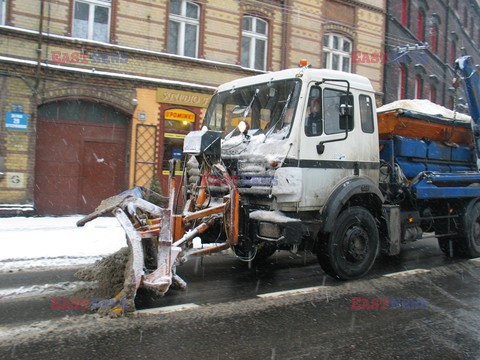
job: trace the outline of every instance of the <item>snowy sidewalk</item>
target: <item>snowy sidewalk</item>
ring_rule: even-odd
[[[83,216],[52,217],[24,217],[0,218],[0,272],[23,269],[62,267],[89,264],[104,256],[115,252],[126,245],[125,233],[115,218],[98,218],[80,228],[76,227],[76,222]]]

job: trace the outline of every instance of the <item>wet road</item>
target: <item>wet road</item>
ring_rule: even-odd
[[[177,269],[178,274],[189,284],[187,290],[171,290],[163,297],[154,296],[140,289],[136,301],[136,308],[141,309],[193,303],[201,305],[254,298],[259,294],[321,285],[336,286],[344,283],[325,275],[318,264],[316,257],[310,253],[299,252],[297,255],[286,252],[277,252],[262,266],[254,267],[227,254],[222,254],[193,259]],[[69,297],[66,293],[54,291],[43,296],[24,297],[1,300],[2,289],[68,282],[75,282],[74,273],[79,269],[60,269],[62,270],[39,271],[33,272],[29,271],[0,274],[0,324],[27,323],[33,321],[45,320],[70,316],[80,316],[89,312],[85,310],[51,309],[51,296]],[[421,241],[403,246],[401,256],[391,257],[379,257],[367,278],[375,278],[385,274],[420,268],[427,269],[456,262],[460,259],[445,257],[438,247],[435,239],[426,239]]]
[[[263,267],[253,269],[235,259],[222,255],[191,261],[177,271],[190,284],[187,291],[170,291],[164,298],[156,299],[145,293],[138,298],[137,307],[146,308],[195,303],[197,307],[167,314],[144,314],[124,319],[105,319],[76,310],[69,310],[70,318],[63,318],[68,310],[51,310],[49,298],[0,302],[0,317],[4,326],[0,328],[0,358],[51,358],[52,355],[71,358],[89,358],[94,357],[185,359],[244,359],[379,358],[480,359],[480,316],[479,297],[480,262],[446,258],[438,249],[434,240],[423,240],[404,248],[401,256],[393,258],[380,258],[367,279],[351,282],[338,282],[324,275],[312,255],[277,254]],[[60,273],[0,274],[0,287],[10,287],[21,280],[33,284],[36,278],[50,282],[50,276],[59,276],[72,281],[72,270]],[[352,309],[352,297],[364,299],[390,299],[390,309]],[[423,298],[428,305],[426,309],[391,309],[394,298],[407,299]],[[321,285],[311,293],[260,298],[256,295]],[[427,269],[431,272],[390,277],[384,275],[413,269]],[[29,322],[49,319],[53,321],[41,321],[32,328]]]

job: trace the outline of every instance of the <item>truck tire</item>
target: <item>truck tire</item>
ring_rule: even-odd
[[[370,270],[374,263],[380,247],[378,229],[374,218],[370,212],[364,208],[359,206],[353,206],[342,211],[335,221],[334,230],[329,234],[320,239],[317,255],[320,265],[325,272],[331,276],[339,279],[346,280],[354,279],[362,277]]]
[[[458,239],[458,244],[459,250],[461,255],[465,257],[471,258],[480,256],[480,203],[478,202],[466,211],[463,217],[463,234],[462,238]]]

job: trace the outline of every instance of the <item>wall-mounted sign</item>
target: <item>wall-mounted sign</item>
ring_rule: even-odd
[[[20,130],[27,130],[28,124],[28,114],[23,113],[11,112],[7,112],[5,118],[5,128],[9,129]]]
[[[11,107],[12,111],[11,109],[12,112],[22,113],[24,112],[23,109],[23,105],[15,104],[14,103]]]
[[[6,173],[7,181],[7,187],[12,188],[24,188],[25,186],[25,175],[24,173],[12,172],[8,172]]]
[[[147,116],[146,117],[146,113],[144,112],[140,112],[138,116],[138,120],[143,121],[145,121]]]
[[[179,121],[194,122],[195,120],[195,115],[194,113],[187,110],[181,109],[170,109],[165,111],[164,116],[165,120],[172,120]]]
[[[181,159],[182,157],[182,150],[177,148],[174,148],[172,151],[172,158],[175,159]]]
[[[179,105],[201,107],[206,108],[212,95],[177,90],[161,88],[157,88],[157,102],[162,103],[172,104]]]

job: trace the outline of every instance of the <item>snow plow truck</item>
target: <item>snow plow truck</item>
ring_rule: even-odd
[[[117,297],[134,298],[138,288],[143,287],[164,295],[172,285],[183,288],[187,285],[178,273],[179,266],[192,257],[206,255],[228,249],[241,260],[261,262],[279,250],[303,250],[315,252],[322,269],[331,276],[343,280],[357,279],[368,273],[380,253],[390,256],[400,254],[402,244],[420,239],[427,233],[437,238],[441,249],[445,254],[472,258],[480,256],[480,173],[478,169],[479,147],[479,94],[478,79],[469,57],[462,57],[456,63],[459,78],[463,78],[469,96],[472,119],[432,104],[405,102],[376,109],[374,89],[367,78],[354,74],[305,66],[240,79],[221,85],[214,94],[206,112],[201,130],[191,132],[185,137],[183,151],[183,174],[179,187],[175,180],[175,160],[170,160],[171,169],[168,202],[163,208],[146,200],[152,192],[143,188],[134,188],[102,202],[95,212],[80,220],[76,225],[81,226],[98,216],[113,213],[125,231],[130,252],[123,291]]]

